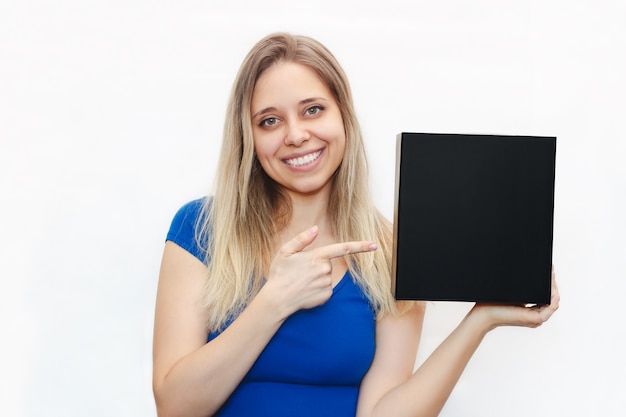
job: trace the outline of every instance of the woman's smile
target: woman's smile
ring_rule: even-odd
[[[300,156],[295,156],[284,160],[285,164],[289,165],[290,167],[297,168],[301,168],[308,167],[312,164],[317,161],[320,156],[322,155],[323,149],[322,149]]]

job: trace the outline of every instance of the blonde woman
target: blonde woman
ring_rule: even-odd
[[[554,287],[551,306],[536,308],[477,305],[417,371],[413,371],[424,315],[422,303],[395,303],[390,291],[391,225],[374,207],[369,192],[366,156],[347,78],[333,55],[320,43],[308,37],[277,33],[260,40],[247,55],[236,78],[229,103],[215,189],[212,195],[185,204],[175,216],[166,240],[160,274],[155,316],[153,386],[159,416],[261,416],[275,417],[338,416],[436,416],[440,411],[473,353],[489,330],[502,325],[540,326],[558,307],[558,293]]]

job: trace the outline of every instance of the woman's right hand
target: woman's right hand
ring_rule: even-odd
[[[314,226],[300,233],[281,247],[272,261],[264,289],[274,291],[274,298],[284,309],[285,317],[301,309],[309,309],[323,304],[331,297],[333,288],[332,271],[332,259],[355,253],[368,252],[378,249],[376,243],[369,241],[356,241],[332,244],[308,250],[305,249],[314,242],[318,235],[318,228]]]
[[[318,247],[312,244],[318,236],[318,229],[314,227],[299,234],[280,248],[271,265],[266,284],[239,315],[219,336],[207,343],[206,310],[197,302],[207,276],[207,267],[188,251],[172,242],[166,242],[160,273],[156,307],[153,355],[153,388],[159,416],[172,415],[199,416],[214,415],[233,393],[287,317],[299,309],[310,308],[324,303],[332,295],[331,260],[348,254],[376,250],[374,242],[351,242]]]

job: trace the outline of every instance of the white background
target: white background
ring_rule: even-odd
[[[352,83],[358,114],[366,135],[377,205],[392,217],[396,134],[402,131],[554,135],[558,137],[554,253],[562,300],[561,309],[542,329],[498,329],[486,337],[446,405],[441,416],[623,416],[626,408],[624,297],[626,290],[626,196],[626,4],[622,0],[504,1],[291,1],[65,1],[1,0],[0,11],[0,403],[5,416],[155,416],[151,387],[151,344],[154,301],[163,238],[178,206],[209,191],[218,153],[227,95],[239,64],[251,46],[269,32],[284,30],[313,36],[327,45],[341,61]],[[432,303],[429,308],[418,363],[449,333],[470,306],[463,304]]]

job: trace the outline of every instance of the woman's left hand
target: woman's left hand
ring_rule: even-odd
[[[501,326],[518,326],[536,328],[546,322],[559,307],[560,297],[556,283],[554,267],[552,267],[551,279],[552,283],[551,300],[549,305],[535,306],[531,307],[507,305],[497,305],[485,303],[477,303],[472,310],[471,314],[478,314],[482,316],[489,330]]]

